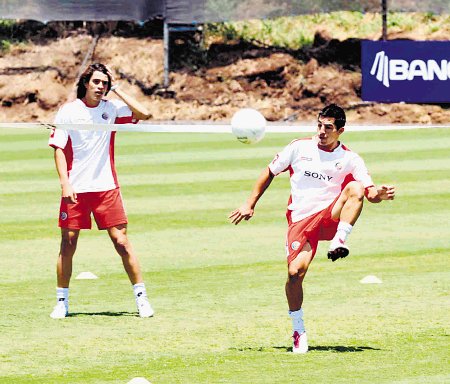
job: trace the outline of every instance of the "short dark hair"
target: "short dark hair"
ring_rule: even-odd
[[[77,98],[82,99],[86,94],[86,84],[88,84],[94,72],[97,71],[101,72],[107,75],[108,79],[108,86],[105,95],[107,95],[111,88],[111,78],[108,71],[107,67],[103,64],[99,63],[94,63],[89,66],[82,74],[79,79],[77,85]]]
[[[339,129],[345,126],[346,122],[346,116],[344,111],[342,108],[335,104],[331,104],[321,109],[323,110],[319,113],[318,118],[323,117],[330,117],[335,118],[335,124],[337,128],[338,129]]]

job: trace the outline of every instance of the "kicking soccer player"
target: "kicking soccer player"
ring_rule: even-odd
[[[106,229],[117,252],[121,257],[123,265],[133,286],[136,303],[140,317],[152,317],[153,310],[148,300],[146,290],[138,260],[127,235],[127,218],[124,208],[117,178],[114,162],[114,146],[115,132],[79,130],[68,130],[54,129],[50,134],[49,145],[53,147],[56,167],[62,191],[59,219],[62,237],[57,264],[57,303],[50,315],[53,318],[65,318],[68,314],[69,285],[72,272],[72,261],[81,229],[91,229],[91,212],[99,229]],[[147,119],[149,115],[144,106],[118,88],[110,71],[105,65],[96,63],[89,66],[80,77],[77,86],[77,97],[74,101],[64,104],[57,113],[54,123],[78,124],[96,124],[131,123],[143,119]],[[104,100],[109,91],[113,92],[121,99]]]
[[[290,174],[291,194],[287,211],[288,227],[286,243],[286,251],[288,267],[288,277],[285,288],[289,311],[293,326],[293,353],[306,353],[308,349],[307,337],[303,320],[303,290],[302,285],[309,266],[314,257],[320,240],[331,240],[327,257],[333,261],[345,257],[350,253],[346,241],[362,210],[364,195],[372,203],[395,199],[395,187],[384,185],[377,188],[374,184],[361,157],[344,146],[339,140],[340,136],[344,131],[346,120],[345,112],[338,105],[332,104],[323,109],[318,116],[317,134],[312,138],[294,140],[278,154],[258,178],[247,202],[228,216],[235,225],[252,218],[256,204],[276,175],[288,170]]]

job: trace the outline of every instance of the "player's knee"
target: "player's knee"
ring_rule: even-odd
[[[292,264],[290,264],[288,268],[288,278],[290,282],[294,282],[300,279],[303,279],[306,273],[306,269],[303,268]]]
[[[66,234],[68,235],[63,235],[61,241],[61,249],[62,251],[71,249],[75,249],[77,245],[78,237],[70,234]]]
[[[121,254],[127,251],[129,247],[129,243],[128,239],[126,235],[122,235],[112,238],[113,243],[115,247]]]
[[[348,183],[346,187],[349,195],[351,197],[362,201],[364,198],[364,189],[363,185],[359,182],[355,181],[351,181],[353,182]]]

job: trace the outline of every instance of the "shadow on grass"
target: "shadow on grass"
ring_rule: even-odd
[[[362,352],[366,350],[380,350],[382,349],[363,346],[356,346],[358,347],[350,346],[311,346],[310,348],[309,346],[309,351],[322,351],[341,352],[339,353],[346,352]],[[292,351],[292,347],[290,347],[289,350]]]
[[[380,350],[379,348],[375,348],[364,346],[309,346],[309,352],[316,351],[322,352],[321,351],[338,353],[355,352],[363,352],[366,350]],[[234,348],[230,348],[231,350],[240,351],[269,352],[275,350],[280,350],[283,352],[292,352],[292,347],[278,346],[272,347],[248,347]]]
[[[105,311],[107,312],[75,312],[69,313],[68,317],[72,317],[91,316],[105,316],[109,317],[124,316],[131,316],[136,317],[137,315],[138,317],[137,312],[109,312]]]

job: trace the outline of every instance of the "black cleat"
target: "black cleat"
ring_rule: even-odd
[[[331,248],[328,252],[328,259],[331,259],[333,262],[340,258],[345,258],[349,253],[349,249],[345,246],[338,246],[338,247],[332,250]]]

